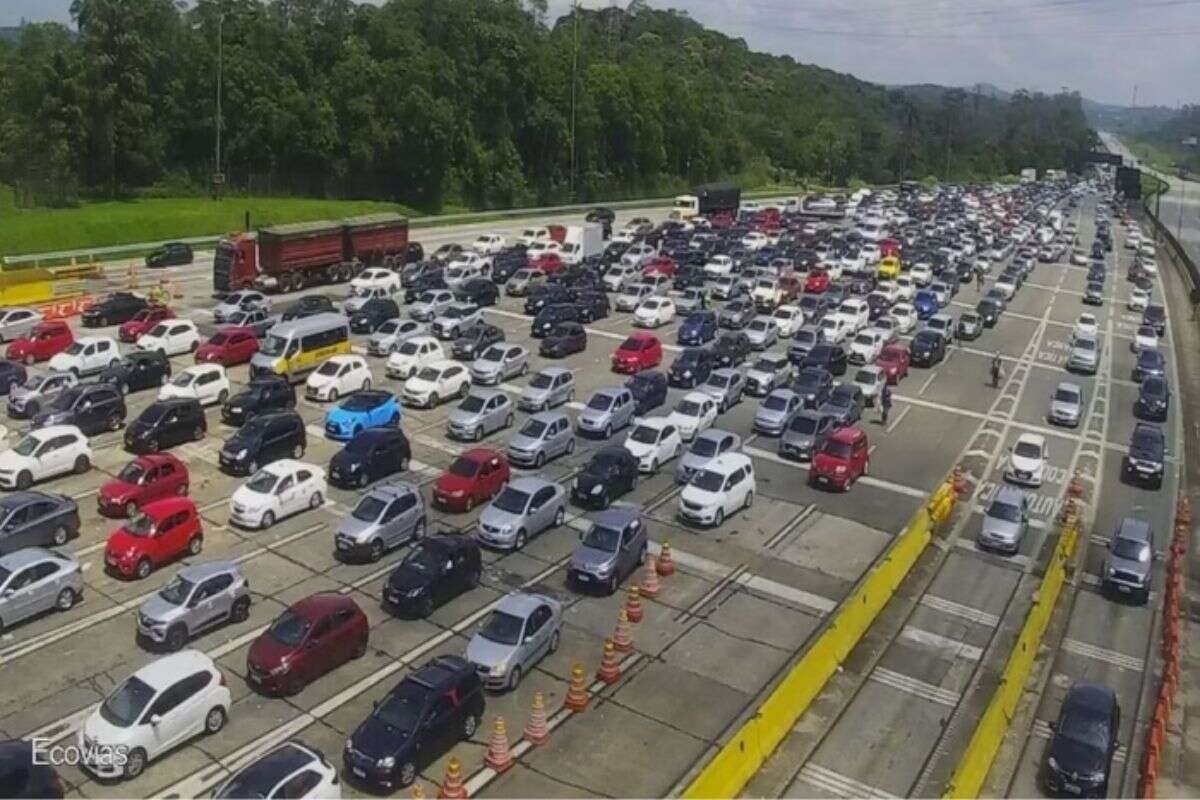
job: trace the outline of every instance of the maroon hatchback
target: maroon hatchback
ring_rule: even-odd
[[[247,680],[252,687],[266,694],[295,694],[304,689],[306,685],[349,660],[361,657],[367,650],[369,634],[368,618],[357,604],[347,596],[335,593],[318,593],[299,601],[286,610],[252,644],[247,657]]]

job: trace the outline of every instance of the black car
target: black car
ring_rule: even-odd
[[[1161,351],[1151,348],[1140,348],[1137,353],[1131,376],[1132,380],[1139,383],[1149,377],[1165,377],[1166,367],[1165,357]]]
[[[124,421],[127,414],[123,396],[117,388],[105,383],[79,385],[69,388],[59,394],[32,419],[32,427],[38,428],[56,425],[74,425],[89,437],[104,431],[117,431]]]
[[[272,375],[259,377],[252,380],[246,389],[230,397],[222,406],[222,420],[227,424],[238,426],[243,424],[247,419],[259,414],[296,408],[297,401],[295,387],[283,376]]]
[[[606,207],[597,207],[588,212],[584,219],[588,222],[593,222],[601,224],[602,228],[603,238],[607,239],[611,237],[612,233],[612,228],[615,221],[615,211]]]
[[[99,381],[115,386],[122,394],[160,387],[168,383],[172,375],[170,360],[160,351],[137,351],[125,355],[120,361],[105,368],[99,375]]]
[[[1171,391],[1167,379],[1163,376],[1150,376],[1143,380],[1139,387],[1139,394],[1134,406],[1134,413],[1137,418],[1147,420],[1163,422],[1167,420],[1170,405]]]
[[[548,335],[555,326],[564,322],[580,322],[580,310],[575,304],[563,302],[542,307],[537,313],[531,323],[530,336],[540,338]]]
[[[400,316],[400,310],[398,305],[393,299],[376,297],[369,300],[356,312],[350,318],[350,329],[356,333],[373,333],[386,321]]]
[[[1088,270],[1086,277],[1086,281],[1103,284],[1106,278],[1106,271],[1102,265],[1093,265]]]
[[[490,279],[498,285],[506,282],[518,271],[528,266],[528,261],[524,246],[517,245],[506,249],[494,255]]]
[[[714,368],[714,361],[711,353],[705,348],[694,347],[686,349],[677,356],[668,371],[668,379],[671,386],[685,388],[693,388],[706,380]]]
[[[456,259],[468,251],[463,245],[456,243],[447,243],[438,247],[430,257],[434,260],[446,264]]]
[[[753,351],[749,338],[742,332],[724,334],[717,340],[712,349],[712,354],[717,367],[735,367],[739,365],[749,357]]]
[[[698,266],[686,266],[679,270],[677,272],[673,278],[673,287],[680,290],[688,288],[704,288],[708,279],[702,265]]]
[[[719,316],[720,327],[730,329],[740,330],[748,326],[757,316],[757,311],[752,301],[748,299],[734,299],[725,304]]]
[[[1051,736],[1045,751],[1042,779],[1048,794],[1103,798],[1107,796],[1113,758],[1117,750],[1120,724],[1120,708],[1115,692],[1102,684],[1081,682],[1073,685],[1064,696],[1057,721],[1050,723]]]
[[[479,354],[483,352],[491,345],[498,342],[505,341],[505,332],[497,326],[480,321],[462,331],[451,347],[451,352],[454,358],[466,360],[473,360]]]
[[[984,298],[977,303],[975,310],[982,322],[983,328],[991,328],[995,326],[999,319],[1003,311],[1001,304],[989,298]]]
[[[1141,324],[1153,327],[1157,335],[1160,337],[1164,336],[1166,331],[1166,314],[1165,309],[1162,305],[1156,304],[1151,304],[1146,307],[1143,313]]]
[[[130,320],[141,311],[149,307],[148,299],[125,292],[116,292],[99,301],[83,312],[81,318],[82,324],[86,327],[103,327],[121,324]]]
[[[841,345],[824,342],[819,342],[810,349],[800,361],[798,366],[802,370],[809,367],[816,367],[824,370],[834,376],[842,376],[847,372],[848,362],[846,352]]]
[[[819,413],[833,418],[837,426],[848,426],[860,422],[866,403],[866,399],[861,387],[854,383],[838,383],[833,388],[825,402],[817,408]]]
[[[828,370],[818,366],[809,366],[800,369],[793,382],[791,388],[800,398],[806,409],[817,409],[827,401],[832,392],[834,383],[832,374]]]
[[[409,786],[424,769],[455,745],[474,736],[486,709],[483,686],[475,665],[460,656],[441,655],[409,674],[381,700],[376,703],[371,713],[350,735],[343,752],[343,775],[346,779],[363,783],[374,789],[389,791]],[[465,542],[472,542],[468,537],[458,537]],[[414,552],[424,547],[421,543]]]
[[[411,446],[404,432],[397,428],[374,427],[365,429],[352,438],[330,461],[329,480],[333,485],[346,488],[353,487],[364,487],[373,482],[408,469],[411,461]]]
[[[433,275],[441,276],[445,266],[440,262],[432,260],[421,260],[416,262],[407,264],[401,271],[401,285],[407,289],[420,279]]]
[[[468,302],[478,307],[495,306],[499,297],[499,287],[489,278],[473,278],[463,283],[454,290],[455,299],[460,302]]]
[[[539,346],[539,352],[542,357],[561,358],[575,353],[584,352],[587,346],[587,334],[583,326],[576,322],[561,322],[556,324],[545,336]]]
[[[946,339],[938,332],[930,330],[923,330],[916,335],[910,344],[910,361],[914,366],[931,367],[939,363],[946,357]]]
[[[632,376],[626,381],[625,386],[633,395],[635,402],[635,414],[644,415],[666,403],[668,388],[668,379],[661,371],[645,371]]]
[[[577,293],[576,304],[579,308],[582,322],[589,323],[609,317],[610,311],[610,305],[607,294],[600,290],[590,290]]]
[[[124,446],[127,451],[136,454],[153,453],[182,443],[202,440],[207,433],[207,424],[203,409],[197,399],[169,399],[156,401],[145,409],[127,428],[124,437]]]
[[[1147,423],[1137,423],[1134,428],[1123,464],[1123,477],[1130,483],[1145,485],[1154,490],[1161,488],[1165,469],[1166,447],[1164,434],[1160,427]]]
[[[149,254],[145,258],[145,265],[149,268],[158,268],[193,264],[194,256],[191,246],[185,243],[176,242],[166,244]]]
[[[20,491],[0,497],[0,555],[5,555],[27,547],[60,547],[79,534],[80,522],[77,503],[68,496],[37,491]]]
[[[636,487],[638,479],[638,459],[622,446],[606,446],[595,453],[590,460],[577,475],[572,487],[571,496],[573,502],[581,507],[603,509],[608,507],[612,501],[630,492]]]
[[[415,279],[405,287],[405,303],[410,304],[414,302],[423,294],[428,291],[447,289],[441,269],[426,273]]]
[[[14,740],[0,742],[0,797],[13,798],[27,798],[31,800],[59,800],[65,796],[66,786],[52,766],[35,763],[32,740]]]
[[[566,304],[574,302],[574,293],[567,287],[561,285],[548,283],[535,286],[530,290],[524,305],[524,314],[532,316],[537,315],[544,307],[557,304]]]
[[[19,386],[24,384],[27,379],[27,372],[24,365],[10,360],[0,360],[0,396],[7,396],[14,386]]]
[[[295,410],[270,413],[260,413],[249,420],[226,441],[219,454],[219,462],[222,470],[232,475],[249,475],[257,472],[261,466],[286,458],[299,459],[303,457],[307,443],[307,435],[304,421]]]
[[[453,534],[431,536],[415,543],[400,565],[390,574],[384,588],[383,601],[386,610],[427,618],[437,607],[478,586],[482,572],[480,545],[473,537]]]
[[[336,309],[331,298],[321,294],[314,294],[301,297],[292,302],[285,307],[281,316],[281,321],[286,322],[309,317],[324,313],[336,313]]]

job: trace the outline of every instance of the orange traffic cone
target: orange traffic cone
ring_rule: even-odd
[[[653,556],[649,556],[645,568],[645,572],[640,587],[640,593],[650,598],[654,598],[659,594],[660,590],[656,560]]]
[[[643,610],[640,601],[640,593],[639,588],[635,585],[631,585],[628,590],[627,601],[625,608],[628,618],[630,622],[637,623],[641,621],[643,617]]]
[[[612,684],[619,680],[621,676],[620,665],[617,658],[615,645],[610,638],[605,641],[601,664],[597,672],[597,678],[601,681],[607,684]]]
[[[669,577],[675,573],[675,564],[672,558],[671,549],[669,542],[663,542],[660,552],[655,564],[657,574],[662,577]]]
[[[564,703],[565,707],[574,712],[582,712],[588,707],[589,697],[584,681],[584,669],[582,665],[577,663],[572,670],[572,674],[566,698]]]
[[[411,789],[410,796],[413,800],[425,800],[425,794],[420,782],[414,782]]]
[[[439,792],[438,797],[447,800],[464,800],[468,795],[463,780],[461,763],[457,757],[451,757],[447,765],[445,776]]]
[[[629,620],[626,609],[622,608],[619,612],[617,624],[611,641],[612,641],[617,651],[626,652],[632,649],[633,643]]]
[[[540,745],[546,742],[549,736],[549,730],[542,692],[538,691],[534,696],[530,718],[524,730],[524,738],[534,745]]]
[[[498,773],[502,773],[512,766],[513,761],[509,746],[505,722],[503,717],[497,717],[494,726],[489,742],[489,746],[484,760],[486,764]]]

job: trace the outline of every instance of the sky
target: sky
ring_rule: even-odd
[[[681,9],[705,25],[744,39],[752,49],[780,54],[884,84],[933,83],[966,86],[988,82],[1007,90],[1022,88],[1054,92],[1066,87],[1100,102],[1130,105],[1137,86],[1137,105],[1200,103],[1200,0],[648,0],[653,7]],[[68,21],[70,0],[0,0],[0,25],[12,25],[23,19]],[[552,19],[570,9],[572,0],[548,0]],[[612,0],[578,0],[590,9],[610,5]]]

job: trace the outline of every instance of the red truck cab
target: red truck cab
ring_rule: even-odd
[[[612,367],[615,372],[632,374],[658,366],[662,360],[663,352],[660,340],[653,334],[646,332],[638,332],[631,335],[617,348],[612,357]]]
[[[128,463],[114,479],[102,485],[98,492],[98,509],[102,515],[113,517],[133,517],[139,509],[154,501],[173,496],[186,496],[189,488],[189,473],[184,463],[176,457],[168,453],[158,453],[138,457]]]
[[[58,320],[39,323],[32,331],[30,336],[17,339],[8,344],[6,358],[11,361],[24,363],[28,365],[48,360],[57,354],[66,350],[74,341],[72,330],[65,321]]]
[[[511,469],[505,456],[497,451],[487,448],[475,448],[461,454],[437,480],[433,490],[433,501],[435,506],[452,511],[470,511],[476,504],[489,501],[511,478]]]
[[[143,335],[151,330],[161,321],[175,318],[175,312],[170,308],[163,305],[152,305],[134,314],[133,318],[120,325],[118,332],[120,341],[128,343],[134,343]]]
[[[837,430],[823,442],[813,457],[810,473],[810,483],[823,486],[831,486],[841,491],[846,491],[858,478],[867,473],[869,462],[869,448],[866,434],[858,426],[849,426]]]
[[[122,577],[143,579],[159,566],[186,554],[197,555],[202,550],[203,533],[200,519],[193,501],[185,497],[171,497],[150,502],[140,509],[140,513],[109,535],[105,549],[105,562],[108,568]]]
[[[369,639],[369,625],[366,615],[351,597],[335,592],[325,592],[312,595],[297,602],[287,609],[252,643],[247,655],[247,681],[254,689],[267,694],[295,695],[310,683],[344,663],[365,654]]]
[[[220,329],[196,350],[195,358],[196,363],[216,363],[227,367],[249,362],[258,350],[258,340],[255,330],[249,327],[227,326]]]

